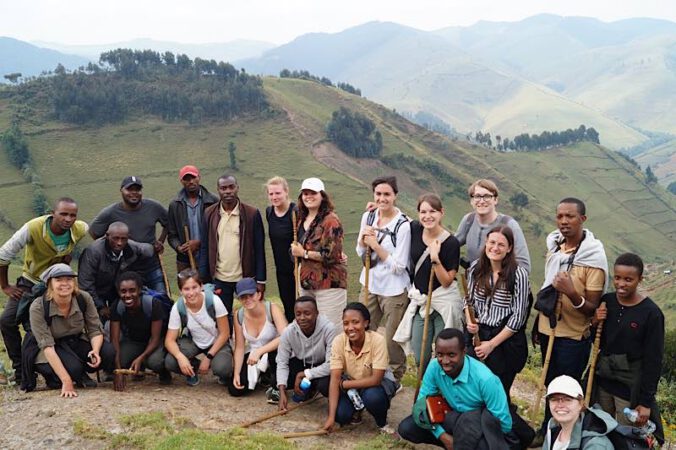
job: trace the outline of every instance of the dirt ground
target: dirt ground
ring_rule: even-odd
[[[169,386],[159,386],[155,377],[147,377],[144,381],[128,383],[127,390],[121,394],[112,390],[112,383],[101,383],[96,389],[78,389],[79,396],[74,399],[62,399],[56,390],[41,390],[30,393],[24,393],[15,387],[2,388],[2,409],[0,420],[4,428],[0,436],[0,449],[54,448],[65,449],[97,449],[106,447],[106,441],[85,439],[74,433],[73,422],[83,420],[114,434],[124,432],[116,419],[124,415],[161,411],[171,418],[182,418],[201,430],[218,432],[275,411],[277,406],[267,404],[263,392],[258,390],[246,398],[233,398],[210,377],[206,377],[199,386],[191,388],[184,384],[182,377],[174,376],[174,383]],[[319,429],[326,417],[327,399],[319,398],[314,402],[289,413],[252,426],[251,431],[265,431],[278,434]],[[354,448],[358,442],[366,441],[377,436],[379,432],[371,416],[364,413],[364,423],[328,436],[310,437],[294,440],[299,448],[346,449]],[[404,388],[393,400],[387,421],[394,427],[410,413],[414,388]],[[521,390],[517,383],[514,388]]]

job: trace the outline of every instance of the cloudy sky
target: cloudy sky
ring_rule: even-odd
[[[161,0],[0,0],[0,35],[30,41],[47,41],[68,44],[100,44],[142,38],[190,43],[223,42],[239,39],[252,39],[281,44],[307,32],[335,32],[370,21],[392,21],[425,30],[431,30],[453,25],[471,25],[479,20],[514,21],[540,13],[551,13],[570,16],[588,16],[610,21],[633,17],[652,17],[676,21],[676,0],[397,0]]]

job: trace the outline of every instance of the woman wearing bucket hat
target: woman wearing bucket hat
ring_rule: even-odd
[[[340,220],[334,212],[334,206],[325,190],[324,184],[319,178],[308,178],[303,181],[298,200],[299,215],[298,224],[298,242],[291,245],[291,255],[301,259],[300,278],[300,294],[315,297],[320,314],[324,314],[335,326],[342,327],[342,312],[347,303],[347,266],[342,258],[344,233]]]
[[[609,415],[600,409],[585,407],[583,391],[579,383],[570,376],[562,375],[551,381],[548,387],[546,397],[552,416],[548,424],[542,450],[550,450],[578,449],[583,450],[613,450],[614,446],[607,435],[617,427],[617,422]]]
[[[33,361],[33,369],[44,377],[49,388],[61,388],[61,397],[77,397],[74,385],[82,386],[92,384],[85,372],[94,372],[100,368],[112,372],[115,352],[111,344],[104,341],[101,325],[95,304],[89,294],[79,291],[76,279],[77,275],[67,264],[59,263],[50,267],[41,274],[41,278],[47,287],[45,294],[32,302],[29,312],[32,335],[37,343],[37,347]],[[28,357],[24,350],[24,358]]]

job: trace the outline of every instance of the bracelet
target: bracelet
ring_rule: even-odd
[[[305,249],[304,254],[303,258],[306,260],[309,259],[309,254],[308,250],[306,250]]]
[[[582,301],[581,302],[579,305],[572,305],[574,309],[578,309],[582,308],[585,303],[586,303],[586,299],[582,296],[581,297]],[[572,301],[571,302],[572,304]]]

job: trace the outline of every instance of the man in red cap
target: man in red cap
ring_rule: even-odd
[[[205,208],[219,201],[218,197],[210,193],[205,187],[200,184],[201,179],[199,169],[192,165],[186,165],[179,172],[179,180],[183,187],[169,205],[168,214],[168,224],[167,228],[169,245],[176,251],[177,256],[176,263],[178,272],[190,267],[189,250],[193,254],[195,261],[199,261],[199,252],[201,241],[201,225]],[[185,229],[187,224],[190,236],[186,236]]]

